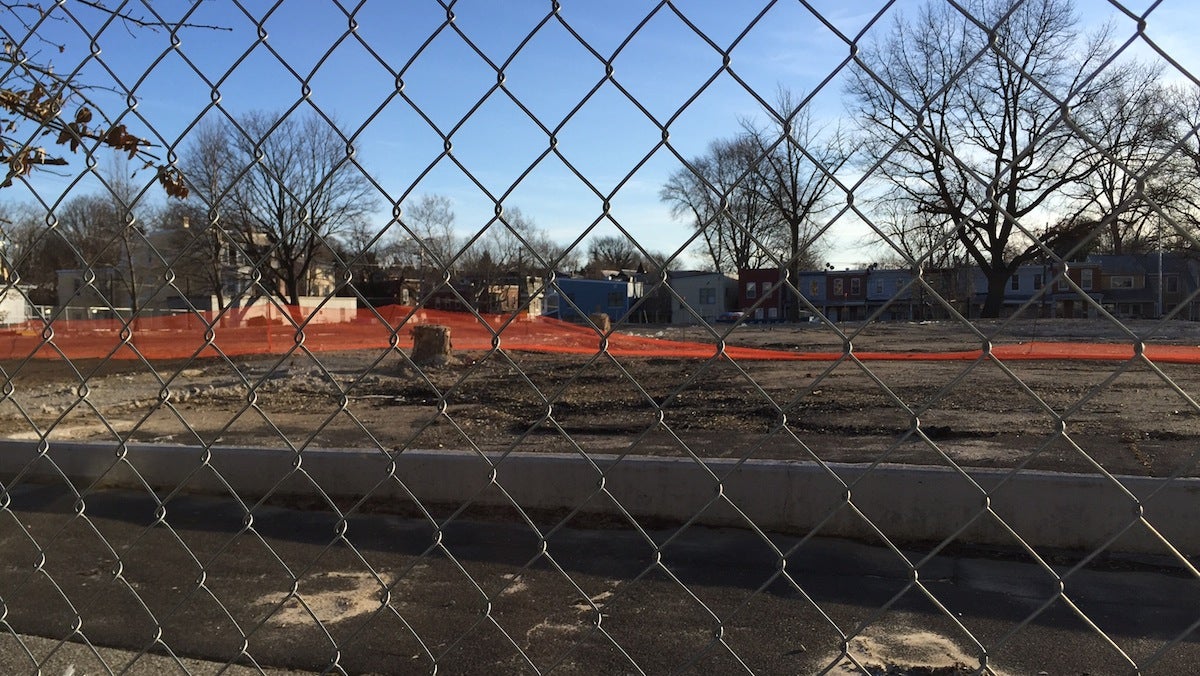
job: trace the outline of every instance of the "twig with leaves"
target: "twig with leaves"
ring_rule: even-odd
[[[102,146],[127,154],[130,160],[141,160],[146,168],[156,171],[155,178],[169,196],[184,199],[189,192],[181,172],[150,151],[150,141],[131,133],[125,125],[111,122],[86,93],[95,87],[58,75],[49,63],[39,63],[39,54],[28,54],[25,45],[31,37],[63,53],[65,46],[45,39],[38,30],[43,22],[53,17],[54,6],[35,2],[9,2],[0,0],[0,10],[28,36],[20,43],[13,40],[14,31],[0,30],[0,125],[0,160],[6,167],[0,188],[11,186],[16,178],[27,176],[34,168],[67,165],[67,159],[39,143],[38,139],[52,139],[48,144],[64,148],[71,153],[83,152],[89,154]],[[110,14],[136,27],[148,30],[190,28],[221,29],[215,26],[184,24],[177,25],[144,18],[110,7],[100,0],[75,0],[78,4]]]

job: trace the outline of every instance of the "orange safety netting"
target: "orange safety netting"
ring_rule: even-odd
[[[258,354],[283,354],[300,344],[314,352],[412,347],[411,328],[424,324],[449,326],[454,350],[485,351],[497,346],[510,351],[591,355],[603,348],[614,356],[707,359],[719,354],[717,344],[677,341],[614,332],[602,339],[594,329],[545,317],[486,315],[390,306],[373,310],[345,310],[324,308],[308,315],[302,309],[257,308],[255,312],[235,311],[138,318],[128,323],[117,319],[33,321],[0,330],[0,359],[55,358],[81,359],[98,358],[159,360]],[[992,346],[991,353],[1002,360],[1128,360],[1136,354],[1132,344],[1036,342]],[[803,352],[724,345],[724,354],[737,360],[831,361],[845,357],[843,352]],[[853,352],[857,359],[867,361],[959,361],[980,359],[981,350],[938,352]],[[1200,346],[1146,345],[1143,353],[1155,362],[1200,363]]]

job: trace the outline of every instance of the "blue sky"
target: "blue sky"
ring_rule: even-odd
[[[696,156],[712,139],[735,133],[739,117],[758,116],[760,106],[737,79],[724,72],[698,96],[696,92],[721,68],[722,56],[665,6],[617,53],[618,47],[659,3],[646,0],[563,0],[560,17],[603,58],[613,58],[614,80],[646,110],[641,112],[612,82],[604,84],[580,110],[565,118],[605,75],[604,64],[553,18],[513,56],[514,49],[546,18],[552,3],[540,0],[463,0],[452,5],[459,34],[445,28],[409,66],[418,49],[445,23],[446,9],[434,0],[370,0],[341,8],[331,0],[288,0],[266,15],[274,3],[245,0],[250,17],[227,0],[156,0],[150,5],[166,19],[221,26],[232,30],[183,29],[173,52],[168,31],[144,31],[112,23],[98,37],[99,57],[83,67],[82,79],[134,91],[139,119],[126,115],[130,130],[183,148],[185,130],[201,117],[314,105],[356,135],[359,162],[382,187],[380,225],[387,220],[388,202],[406,194],[439,193],[453,199],[462,233],[481,227],[493,215],[493,200],[443,154],[443,141],[429,123],[451,136],[454,156],[491,195],[519,208],[558,241],[570,242],[602,215],[602,199],[573,173],[580,172],[602,195],[612,194],[610,215],[644,245],[654,251],[673,252],[692,234],[687,224],[673,221],[658,197],[660,185],[680,164],[667,147],[653,152],[663,135],[656,124],[668,124],[670,146],[686,157]],[[848,46],[798,1],[778,1],[732,50],[731,69],[744,83],[769,100],[780,84],[800,93],[812,90],[848,56]],[[767,2],[687,0],[672,4],[722,49],[734,43]],[[1152,12],[1146,32],[1186,67],[1200,69],[1193,42],[1200,24],[1191,0],[1165,0]],[[887,14],[874,29],[886,30],[890,14],[915,8],[916,2],[821,1],[808,3],[846,36],[855,37],[882,8]],[[68,48],[51,57],[60,72],[72,70],[86,55],[79,30],[66,21],[51,25],[48,35]],[[832,259],[838,264],[863,261],[866,254],[854,249],[862,229],[847,221],[831,232]],[[1106,1],[1090,0],[1077,4],[1086,23],[1117,17],[1119,39],[1133,35],[1137,26]],[[841,83],[834,79],[814,98],[814,112],[833,123],[841,112]],[[508,94],[557,134],[558,148],[570,166],[552,155],[524,174],[550,144],[547,135]],[[32,183],[45,197],[62,191],[73,178],[43,176]],[[105,17],[85,7],[67,5],[94,31]],[[125,99],[97,92],[97,98],[119,112]],[[496,90],[496,67],[504,63],[505,91]],[[1145,12],[1148,0],[1125,3],[1133,13]],[[265,44],[259,44],[256,21],[264,16]],[[594,233],[614,234],[613,224],[603,220]],[[213,92],[205,78],[218,86],[219,110],[211,106]],[[403,98],[397,94],[395,73],[403,70]],[[130,2],[131,14],[150,15]],[[358,25],[349,36],[351,10]],[[4,199],[23,198],[16,189]],[[92,190],[87,180],[75,190]]]

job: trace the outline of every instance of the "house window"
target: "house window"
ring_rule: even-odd
[[[819,282],[816,280],[812,280],[810,283],[810,297],[817,297],[819,294]]]
[[[884,291],[884,285],[882,280],[877,280],[875,283],[875,293],[882,295]]]
[[[768,282],[763,282],[762,291],[764,297],[769,295],[771,291],[772,287],[772,282],[766,281]]]
[[[1069,287],[1068,282],[1068,278],[1065,274],[1059,278],[1055,285],[1057,291],[1066,291]]]
[[[610,291],[607,295],[607,302],[609,307],[619,307],[625,304],[626,295],[619,291]]]
[[[769,320],[776,320],[778,317],[778,309],[774,307],[767,308],[767,316]]]
[[[1165,291],[1172,294],[1179,293],[1179,277],[1176,275],[1170,275],[1165,277]]]
[[[1020,284],[1018,275],[1014,274],[1011,278],[1010,283],[1010,289],[1013,291],[1020,291]]]
[[[861,278],[853,278],[850,281],[851,283],[850,287],[852,296],[859,296],[861,292]]]
[[[701,288],[699,291],[699,303],[703,305],[716,305],[716,288]]]
[[[1092,290],[1093,286],[1093,269],[1085,268],[1080,271],[1081,274],[1080,279],[1081,283],[1080,286],[1084,291]]]
[[[1130,275],[1121,275],[1119,276],[1111,276],[1109,279],[1109,287],[1112,289],[1134,289],[1134,278]]]
[[[748,282],[746,288],[746,299],[753,299],[757,297],[757,284],[754,282]]]
[[[1043,277],[1041,273],[1033,275],[1033,288],[1036,290],[1040,290],[1043,286]]]
[[[841,278],[835,278],[833,281],[833,294],[835,297],[839,297],[843,295],[844,291],[844,280]]]

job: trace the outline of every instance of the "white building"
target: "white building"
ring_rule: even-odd
[[[717,272],[685,271],[669,272],[668,283],[680,299],[673,299],[671,310],[671,324],[699,324],[701,320],[711,324],[722,313],[737,309],[738,279],[734,276]]]

